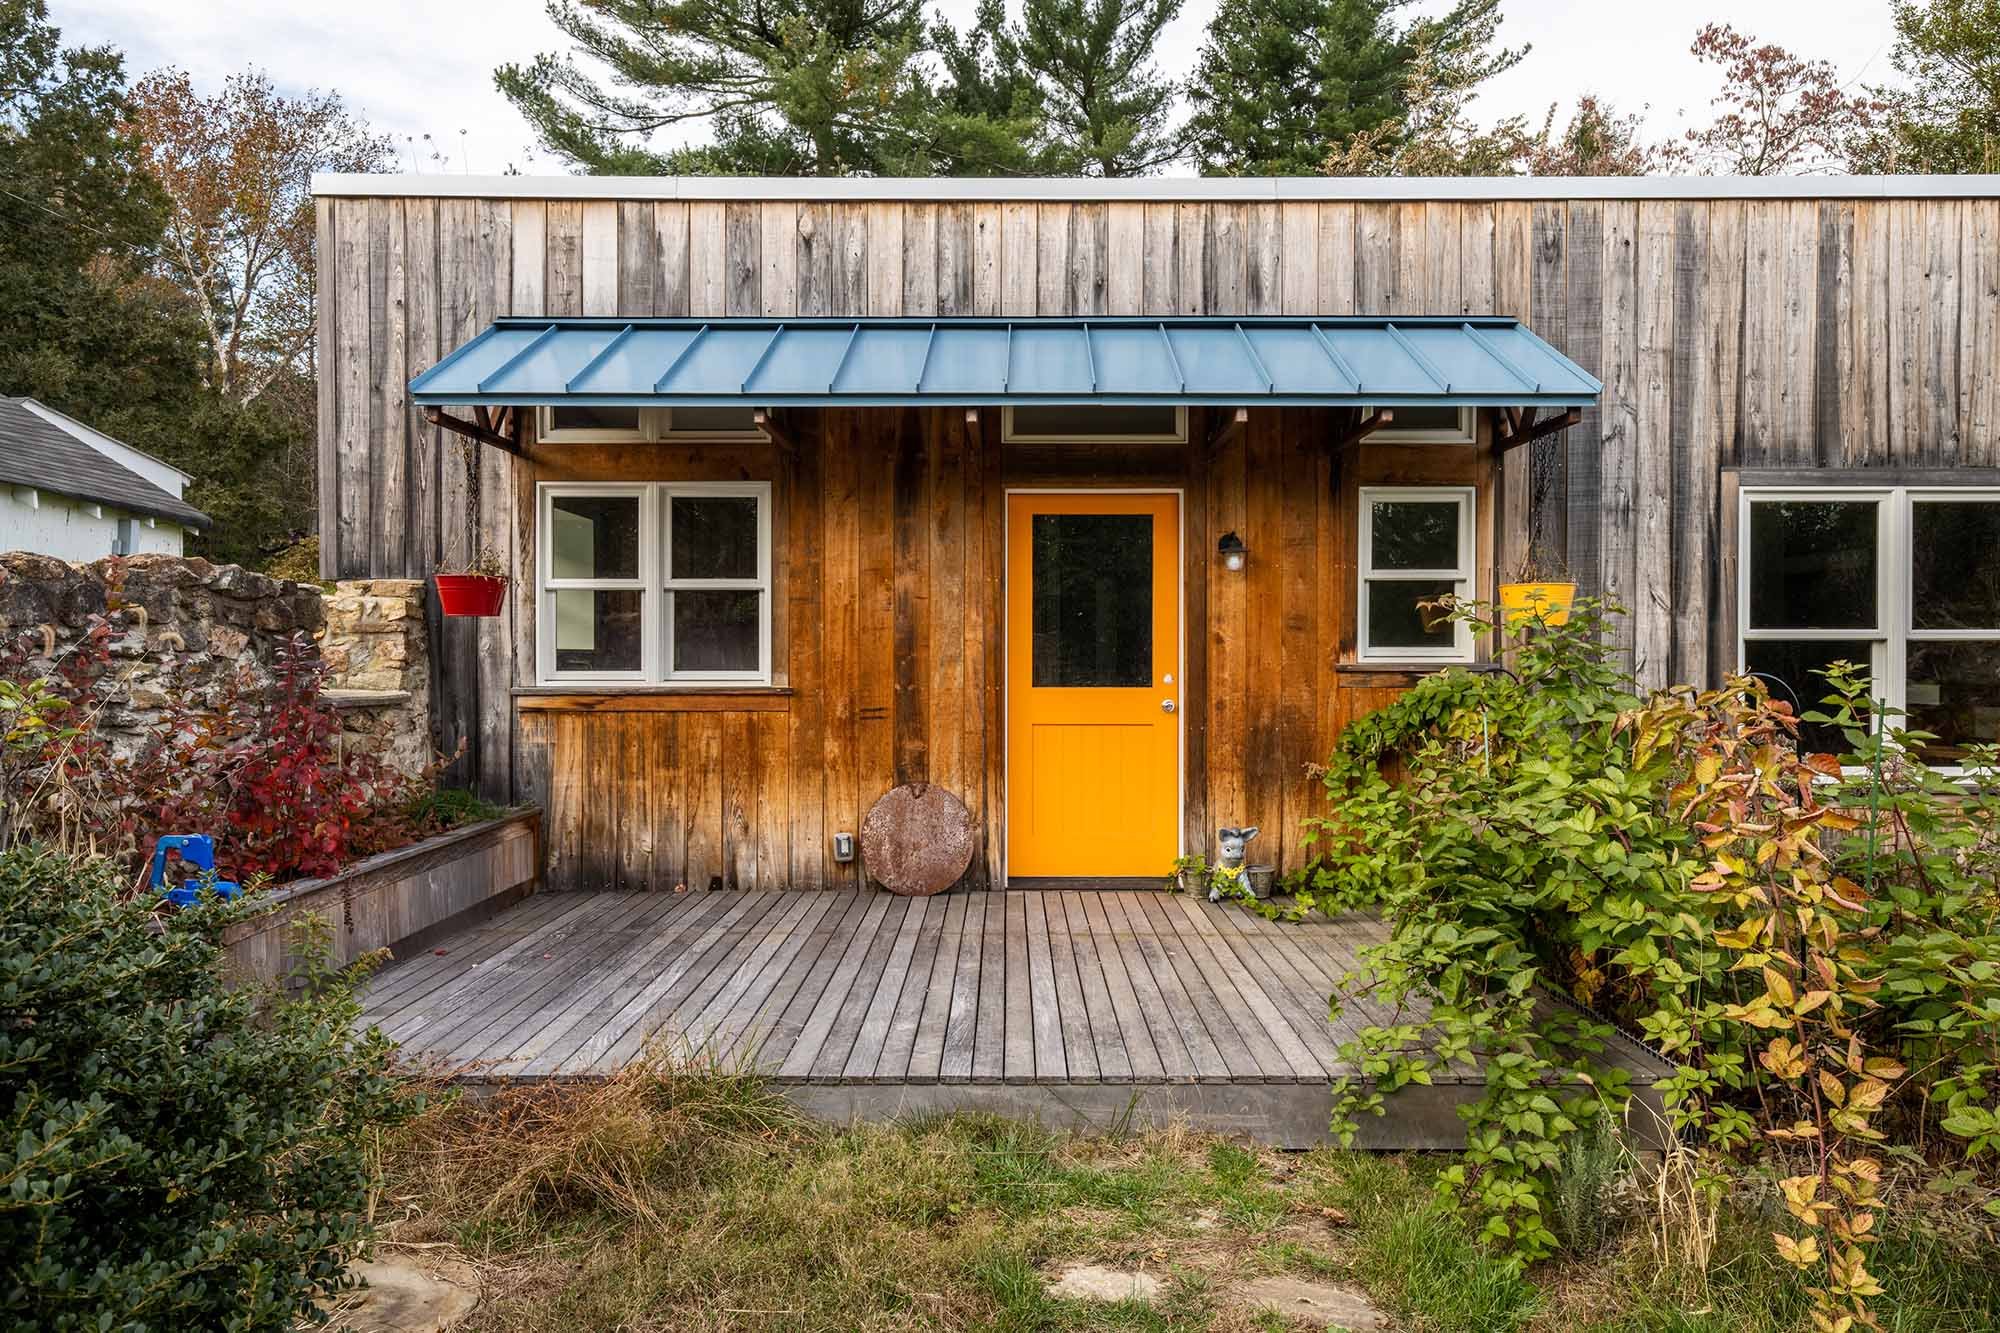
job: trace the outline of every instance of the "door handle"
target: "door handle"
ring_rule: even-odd
[[[1162,701],[1160,706],[1162,711],[1169,714],[1175,713],[1177,709],[1177,705],[1174,699],[1166,699]]]

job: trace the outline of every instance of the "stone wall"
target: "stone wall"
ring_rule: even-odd
[[[235,566],[163,554],[145,554],[78,565],[37,553],[0,553],[0,660],[17,657],[28,672],[49,670],[84,640],[99,617],[110,626],[110,667],[102,678],[98,727],[116,756],[131,756],[153,733],[176,692],[197,709],[216,706],[241,672],[241,686],[257,692],[275,679],[280,646],[295,638],[318,651],[328,668],[322,697],[340,711],[344,746],[366,750],[405,773],[416,774],[431,764],[430,669],[423,614],[424,584],[414,579],[341,582],[327,595],[316,585],[279,580]]]
[[[404,773],[417,774],[434,760],[430,719],[430,657],[423,613],[425,586],[422,580],[381,579],[341,581],[325,599],[325,627],[320,648],[328,669],[326,699],[340,709],[344,745],[367,750]]]
[[[309,643],[325,623],[319,590],[310,585],[280,581],[239,567],[165,554],[144,554],[77,565],[37,553],[0,553],[0,654],[21,656],[28,671],[47,669],[84,640],[98,617],[110,625],[110,669],[105,673],[98,727],[116,753],[131,754],[141,746],[176,691],[199,708],[219,702],[240,670],[253,690],[269,684],[276,674],[280,646],[297,635]]]

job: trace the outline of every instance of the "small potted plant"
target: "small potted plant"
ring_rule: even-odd
[[[448,617],[496,617],[504,605],[508,582],[507,568],[490,546],[480,545],[469,559],[461,563],[446,559],[433,574],[442,613]],[[455,440],[465,473],[467,512],[473,516],[472,540],[476,540],[481,503],[482,475],[476,450],[471,440],[462,436]]]
[[[1191,854],[1178,857],[1173,864],[1165,886],[1168,891],[1175,891],[1202,898],[1207,894],[1211,881],[1211,870],[1206,860],[1201,854]]]
[[[498,615],[504,603],[509,580],[503,563],[490,548],[482,548],[473,558],[461,564],[449,562],[440,565],[434,579],[443,615],[453,617],[490,617]]]
[[[1555,627],[1567,623],[1574,600],[1577,586],[1563,561],[1539,552],[1531,552],[1518,569],[1513,580],[1499,584],[1499,601],[1505,625],[1510,630],[1538,623]]]

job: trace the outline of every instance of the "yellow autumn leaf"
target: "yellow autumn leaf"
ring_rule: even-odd
[[[1759,1063],[1776,1077],[1789,1081],[1799,1078],[1808,1071],[1811,1062],[1803,1048],[1787,1037],[1780,1037],[1773,1040],[1767,1049],[1759,1055]]]
[[[1848,1097],[1848,1108],[1858,1112],[1872,1111],[1882,1103],[1889,1091],[1888,1085],[1879,1079],[1869,1078],[1864,1080],[1851,1090]]]
[[[1841,1080],[1829,1071],[1821,1070],[1819,1074],[1819,1084],[1822,1095],[1836,1107],[1845,1106],[1847,1091]]]
[[[1777,970],[1767,966],[1761,971],[1772,1000],[1779,1006],[1788,1007],[1794,1004],[1796,997],[1791,981]]]
[[[1802,1017],[1809,1014],[1832,999],[1832,992],[1825,989],[1813,989],[1801,996],[1793,1007],[1794,1015]]]
[[[1819,1262],[1821,1256],[1817,1239],[1809,1236],[1797,1240],[1783,1233],[1773,1232],[1774,1241],[1780,1257],[1799,1268],[1809,1267]]]

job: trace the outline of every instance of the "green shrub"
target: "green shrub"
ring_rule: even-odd
[[[354,1037],[351,977],[328,978],[316,997],[272,1002],[221,982],[219,944],[223,926],[241,910],[215,903],[155,919],[148,902],[123,899],[118,869],[23,846],[0,855],[0,1245],[0,1324],[36,1329],[282,1329],[347,1282],[344,1269],[363,1241],[371,1178],[369,1148],[377,1129],[414,1115],[422,1100],[388,1073],[389,1044],[377,1033]]]
[[[1384,1095],[1465,1057],[1485,1065],[1484,1095],[1466,1109],[1468,1153],[1439,1183],[1485,1218],[1481,1235],[1520,1261],[1597,1239],[1559,1192],[1584,1172],[1574,1144],[1629,1108],[1630,1081],[1604,1057],[1611,1028],[1564,1005],[1536,1004],[1535,987],[1555,988],[1642,1031],[1678,1068],[1659,1088],[1673,1127],[1719,1171],[1774,1202],[1778,1253],[1813,1282],[1815,1320],[1866,1327],[1881,1287],[1864,1264],[1884,1217],[1991,1243],[2000,1179],[2000,770],[1991,746],[1966,752],[1961,777],[1946,778],[1910,760],[1928,738],[1898,729],[1851,672],[1835,669],[1819,720],[1847,737],[1846,757],[1799,753],[1799,719],[1750,680],[1707,692],[1679,686],[1641,701],[1609,660],[1600,608],[1580,603],[1567,627],[1544,626],[1507,656],[1512,674],[1439,673],[1345,735],[1325,774],[1331,810],[1314,831],[1318,858],[1299,905],[1377,907],[1391,926],[1388,942],[1364,955],[1367,974],[1399,1021],[1367,1027],[1343,1050],[1362,1076],[1336,1084],[1336,1128],[1351,1133],[1356,1115],[1384,1110]],[[1895,1189],[1923,1202],[1896,1219]]]

